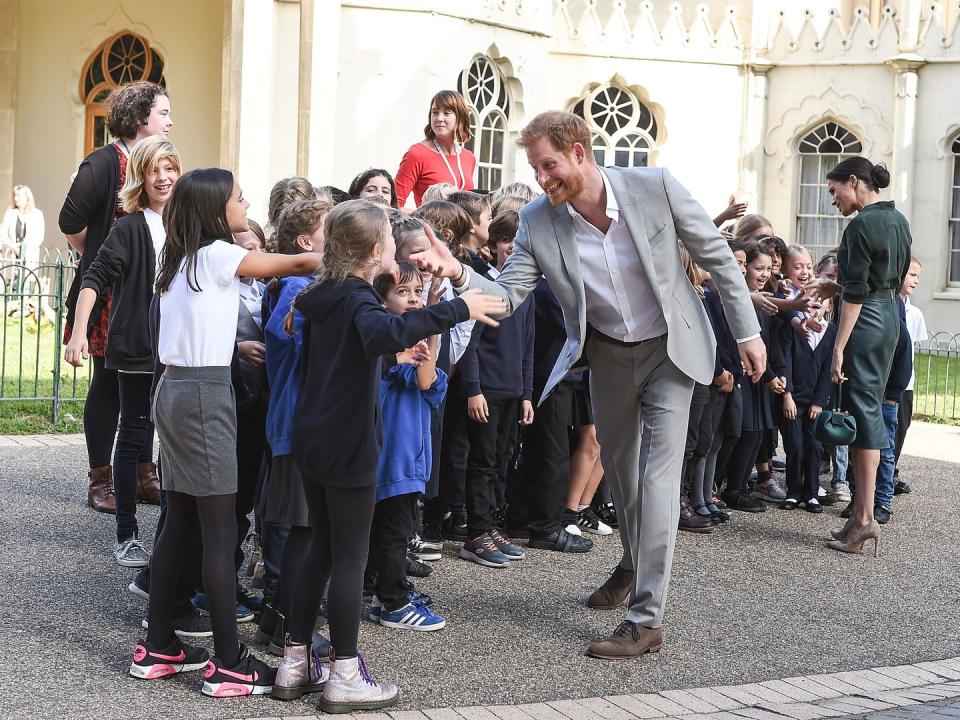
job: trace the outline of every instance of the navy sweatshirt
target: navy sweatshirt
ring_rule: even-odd
[[[533,377],[534,397],[541,398],[547,381],[560,354],[567,338],[561,307],[546,278],[542,278],[532,294],[535,299],[534,314],[534,326]]]
[[[737,343],[726,319],[722,303],[718,295],[707,286],[704,286],[704,296],[702,300],[717,342],[717,347],[714,376],[719,376],[724,370],[732,373],[735,383],[743,376],[743,368]]]
[[[837,332],[836,326],[831,322],[826,328],[822,337],[815,350],[811,349],[808,341],[786,324],[780,334],[786,369],[785,375],[787,388],[797,406],[805,408],[815,404],[823,408],[828,407],[833,387],[831,376],[831,363]]]
[[[533,400],[534,316],[535,300],[532,292],[515,312],[502,320],[497,328],[479,324],[475,325],[467,348],[458,365],[463,390],[467,398],[482,394],[488,400],[507,400],[516,398]]]
[[[301,295],[294,305],[304,318],[300,365],[300,391],[297,398],[291,436],[294,458],[306,482],[317,482],[336,487],[361,487],[374,485],[381,446],[380,409],[381,355],[398,353],[431,335],[439,333],[469,319],[469,309],[461,298],[395,316],[387,313],[378,294],[370,284],[358,278],[350,277],[341,282],[328,280],[315,284]]]
[[[899,403],[903,394],[913,374],[913,352],[912,343],[906,323],[905,305],[898,293],[896,298],[899,322],[899,336],[884,394],[885,399],[891,401]]]

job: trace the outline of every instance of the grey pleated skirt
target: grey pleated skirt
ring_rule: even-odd
[[[163,489],[198,496],[226,495],[237,492],[238,478],[236,451],[237,428],[235,402],[230,367],[179,367],[167,366],[158,383],[153,403],[153,418],[159,439]]]

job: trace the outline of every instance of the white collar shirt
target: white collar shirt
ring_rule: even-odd
[[[606,215],[612,221],[605,234],[590,223],[567,202],[566,207],[571,217],[576,244],[578,248],[585,291],[587,323],[602,334],[624,342],[636,342],[661,336],[667,332],[667,326],[657,294],[648,277],[629,229],[623,217],[606,174],[598,168],[604,186],[606,201]]]

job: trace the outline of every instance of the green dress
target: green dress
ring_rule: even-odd
[[[896,209],[892,201],[881,201],[867,206],[851,221],[844,232],[838,253],[838,280],[843,287],[842,300],[844,304],[861,303],[861,310],[844,352],[843,371],[847,378],[842,388],[842,407],[856,419],[857,435],[851,446],[869,449],[885,449],[889,445],[882,414],[883,393],[888,379],[899,334],[899,319],[895,298],[901,287],[910,265],[912,239],[906,218]]]

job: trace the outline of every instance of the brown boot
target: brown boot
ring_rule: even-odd
[[[610,577],[605,581],[603,585],[591,594],[587,601],[588,606],[595,609],[611,609],[617,607],[626,600],[629,595],[634,583],[634,571],[623,569],[619,564],[614,569]]]
[[[155,505],[160,505],[160,485],[155,463],[139,463],[138,468],[137,497],[137,502]]]
[[[99,512],[116,514],[116,501],[113,490],[112,467],[108,465],[90,469],[88,476],[89,480],[88,499],[88,505]]]
[[[588,649],[588,655],[598,658],[614,660],[636,658],[648,653],[660,652],[662,644],[662,632],[660,628],[647,628],[628,620],[624,620],[608,639],[592,643]]]

